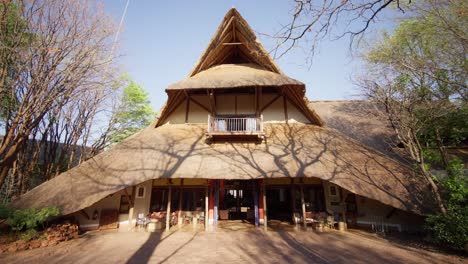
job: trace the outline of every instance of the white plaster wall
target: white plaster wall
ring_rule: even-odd
[[[255,114],[255,96],[253,95],[237,95],[237,101],[236,99],[237,105],[237,110],[236,114]]]
[[[78,212],[74,213],[74,217],[78,220],[81,228],[86,229],[96,229],[99,225],[99,219],[102,210],[107,209],[114,209],[118,210],[120,206],[120,200],[122,195],[125,195],[123,190],[118,192],[110,195],[91,206],[87,208],[83,209],[88,215],[91,219],[87,219],[82,213]],[[92,219],[95,211],[97,211],[99,216],[97,219]],[[128,188],[129,195],[131,193],[131,188]]]
[[[287,102],[288,121],[289,122],[308,123],[310,123],[310,121],[302,114],[300,110],[299,110],[292,104],[288,101]]]
[[[397,209],[389,216],[393,209],[393,207],[383,204],[381,202],[360,196],[357,196],[356,199],[358,215],[357,222],[360,225],[370,227],[372,224],[378,228],[383,226],[388,229],[394,229],[402,231],[416,231],[421,229],[423,218],[417,215]]]
[[[284,108],[283,103],[283,98],[281,97],[269,106],[262,112],[264,124],[265,123],[285,122]],[[262,97],[262,108],[268,104],[275,96],[276,98],[276,94],[264,94]]]
[[[221,115],[240,114],[238,115],[249,114],[255,114],[255,97],[252,93],[251,95],[216,95],[216,100],[217,114]],[[283,97],[280,97],[272,104],[265,109],[262,114],[265,123],[284,123],[285,119],[283,101]],[[204,109],[193,102],[190,102],[189,108],[188,123],[196,123],[206,124],[209,113]],[[186,101],[183,101],[173,112],[168,118],[166,123],[171,124],[181,124],[185,123],[186,107]],[[287,101],[288,122],[310,123],[306,117],[293,105]],[[210,107],[208,97],[204,95],[193,95],[192,98],[209,109]],[[272,100],[277,94],[264,94],[260,103],[261,109]]]
[[[207,123],[208,115],[210,113],[192,101],[190,101],[188,120],[188,123],[195,123],[193,124],[202,123]],[[199,103],[206,107],[208,109],[210,109],[209,101],[207,96],[205,95],[192,95],[191,97]],[[185,111],[185,107],[184,110]],[[184,113],[185,116],[185,112]]]
[[[181,124],[185,123],[185,122],[186,102],[184,100],[171,114],[167,119],[166,122],[166,124]]]
[[[134,219],[138,218],[138,215],[142,213],[146,218],[146,216],[149,212],[149,210],[151,199],[152,184],[152,180],[150,180],[136,186],[135,191],[136,189],[137,191],[140,186],[144,187],[145,191],[143,199],[138,197],[139,196],[135,196],[134,213]]]
[[[370,227],[373,225],[378,228],[383,228],[387,230],[410,231],[419,231],[422,227],[422,217],[412,213],[393,208],[378,201],[360,196],[356,195],[357,215],[357,225],[365,227]],[[330,204],[334,201],[339,203],[341,199],[340,195],[344,194],[347,191],[338,192],[338,196],[330,196],[330,186],[335,184],[324,181],[323,183],[324,187],[325,201],[327,210],[329,213],[334,212],[343,213],[345,209],[344,205],[340,204],[336,206]],[[392,209],[394,211],[391,215]],[[339,187],[335,185],[338,189]]]

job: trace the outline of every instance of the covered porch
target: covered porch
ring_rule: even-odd
[[[315,226],[319,221],[326,222],[328,217],[333,217],[334,221],[354,223],[356,216],[355,212],[356,206],[353,194],[329,182],[316,178],[276,178],[270,179],[235,180],[183,179],[154,179],[123,190],[107,197],[94,205],[75,214],[82,227],[92,229],[105,229],[118,228],[122,230],[135,230],[144,229],[148,231],[178,229],[214,230],[221,225],[226,226],[227,223],[242,223],[257,227],[262,226],[267,229],[270,223],[275,226],[287,224],[292,225]]]

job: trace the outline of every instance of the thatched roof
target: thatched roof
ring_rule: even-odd
[[[288,77],[284,75],[265,70],[259,66],[254,64],[222,64],[202,71],[193,76],[171,85],[165,91],[184,89],[208,89],[227,88],[250,87],[268,86],[281,87],[287,86],[293,88],[299,88],[302,92],[305,88],[305,85],[297,80]]]
[[[234,7],[228,11],[211,40],[206,49],[188,76],[192,76],[213,66],[228,63],[249,62],[255,64],[264,69],[276,73],[283,74],[279,68],[262,45],[257,39],[253,30]]]
[[[340,101],[314,101],[310,102],[309,107],[315,110],[324,122],[326,126],[333,128],[354,139],[365,145],[377,150],[393,158],[403,161],[403,158],[394,151],[391,146],[396,144],[396,135],[380,109],[376,105],[376,104],[366,100],[342,100]]]
[[[194,125],[164,125],[157,128],[147,128],[111,149],[39,186],[22,196],[20,200],[12,204],[18,207],[41,207],[51,205],[58,206],[63,214],[69,214],[89,206],[109,195],[125,188],[151,179],[164,178],[237,179],[250,179],[292,177],[315,177],[332,182],[354,193],[373,199],[400,209],[421,213],[427,212],[431,206],[424,198],[426,185],[412,176],[413,172],[408,168],[380,153],[366,147],[333,129],[303,124],[265,124],[266,139],[262,144],[244,143],[205,144],[205,127]]]

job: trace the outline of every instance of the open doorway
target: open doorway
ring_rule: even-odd
[[[256,186],[253,181],[249,180],[228,180],[224,182],[224,185],[220,192],[220,207],[219,214],[220,220],[233,220],[254,221],[255,216],[254,209],[255,211],[254,200],[254,194]]]
[[[287,221],[292,221],[292,214],[293,210],[292,205],[291,188],[287,187],[276,186],[267,188],[266,192],[267,210],[267,215],[268,219],[272,220]]]

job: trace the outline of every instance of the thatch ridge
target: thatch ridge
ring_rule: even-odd
[[[279,74],[283,74],[282,72],[260,42],[257,40],[256,35],[251,27],[235,8],[231,8],[227,13],[210,41],[207,47],[200,57],[190,73],[189,77],[194,75],[212,66],[207,60],[209,56],[218,56],[223,49],[222,45],[232,39],[236,39],[236,34],[241,34],[243,39],[242,43],[250,53],[250,60],[256,63],[265,69]]]
[[[150,127],[113,148],[35,188],[13,203],[16,207],[41,207],[52,205],[59,207],[63,214],[73,213],[89,206],[109,195],[125,188],[151,179],[164,178],[237,179],[254,179],[288,177],[314,177],[332,182],[354,193],[373,199],[400,209],[420,213],[425,213],[431,210],[424,183],[411,175],[415,173],[408,168],[382,154],[364,146],[333,129],[296,123],[298,124],[275,124],[265,125],[266,139],[263,144],[234,143],[218,144],[205,144],[204,126],[192,125],[166,125],[155,128]]]

